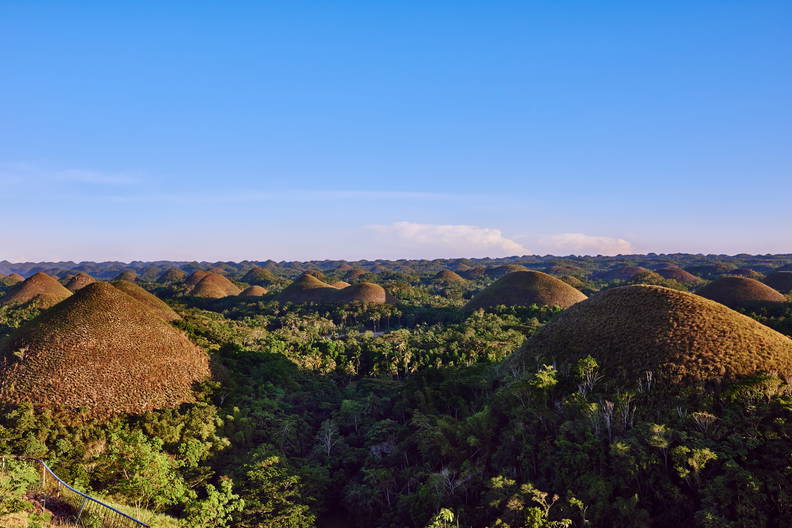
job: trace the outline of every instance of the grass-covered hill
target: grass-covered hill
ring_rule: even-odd
[[[5,306],[32,303],[43,308],[52,306],[72,295],[72,292],[59,283],[55,278],[42,272],[37,272],[23,281],[12,286],[4,296],[0,298],[0,305]]]
[[[558,306],[566,308],[585,299],[585,295],[568,284],[556,278],[544,273],[536,271],[515,271],[504,276],[472,298],[466,306],[466,310],[474,310],[480,308],[488,308],[501,305],[514,306],[527,306],[531,305],[546,306]]]
[[[240,288],[224,276],[214,272],[207,272],[192,288],[189,292],[190,296],[202,298],[220,298],[237,295],[241,292]]]
[[[733,308],[748,308],[783,303],[787,300],[782,294],[769,286],[751,278],[735,276],[726,276],[718,279],[705,286],[697,291],[699,295]]]
[[[88,274],[80,272],[68,278],[64,284],[66,288],[73,292],[75,292],[92,283],[97,280]]]
[[[570,365],[589,355],[595,357],[608,377],[621,380],[628,385],[637,383],[648,371],[654,374],[656,380],[676,384],[683,383],[720,382],[759,372],[774,372],[783,376],[792,375],[792,340],[744,315],[697,295],[657,286],[636,285],[616,288],[596,295],[566,310],[532,337],[511,361],[516,364],[534,366],[544,364]]]
[[[0,376],[0,399],[13,402],[29,402],[39,406],[68,409],[85,408],[94,416],[141,412],[150,409],[174,406],[193,399],[192,384],[209,377],[208,358],[181,332],[164,321],[147,306],[108,283],[95,282],[81,289],[75,295],[51,308],[21,328],[0,344],[1,371]]]

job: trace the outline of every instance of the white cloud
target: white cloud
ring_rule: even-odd
[[[520,255],[528,254],[529,250],[517,242],[503,236],[500,230],[469,225],[455,225],[423,224],[402,221],[384,225],[373,225],[368,227],[378,233],[382,246],[388,248],[389,257],[415,258],[492,257]]]
[[[60,182],[99,185],[126,185],[140,183],[140,177],[134,174],[126,172],[105,172],[93,170],[77,169],[54,169],[46,168],[34,163],[17,162],[13,163],[0,163],[0,182],[7,184],[24,184]]]
[[[635,249],[631,243],[624,239],[601,236],[593,236],[580,233],[561,233],[538,238],[538,243],[544,253],[558,255],[606,255],[629,254],[634,253]]]

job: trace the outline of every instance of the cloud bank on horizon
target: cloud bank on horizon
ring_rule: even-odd
[[[500,229],[470,225],[427,224],[404,221],[398,221],[389,224],[368,226],[377,234],[380,244],[391,248],[389,253],[402,258],[419,258],[498,257],[535,254],[576,255],[614,255],[635,253],[635,247],[628,240],[604,236],[593,236],[581,233],[562,233],[536,237],[518,236],[511,238],[505,236]],[[529,248],[518,240],[533,241]]]

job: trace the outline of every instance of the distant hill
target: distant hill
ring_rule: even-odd
[[[138,279],[138,275],[135,271],[129,270],[125,270],[118,274],[113,280],[116,281],[125,281],[134,282]]]
[[[213,298],[220,298],[237,295],[242,291],[236,285],[224,276],[213,272],[209,272],[191,289],[189,295],[194,297]]]
[[[249,287],[242,291],[239,295],[241,297],[260,297],[265,295],[269,292],[265,287],[254,285]]]
[[[754,279],[734,276],[726,276],[716,280],[697,291],[699,295],[733,308],[749,308],[756,307],[770,303],[782,303],[787,300],[781,293],[766,285]]]
[[[85,273],[79,272],[67,280],[64,286],[72,292],[76,292],[91,283],[96,282],[96,279],[89,275]]]
[[[474,296],[465,307],[467,311],[501,305],[516,306],[529,306],[535,304],[541,306],[558,306],[566,308],[585,299],[585,295],[568,284],[554,277],[539,271],[516,271],[504,276]]]
[[[272,284],[277,281],[277,277],[270,271],[261,267],[256,266],[247,271],[241,281],[252,285],[267,286]]]
[[[185,272],[177,268],[170,268],[165,271],[157,278],[157,282],[165,284],[174,282],[178,282],[184,280],[186,276]]]
[[[13,286],[0,300],[0,305],[15,305],[31,303],[43,308],[48,308],[71,296],[72,292],[59,283],[56,279],[44,273],[40,272],[34,274],[23,281]]]

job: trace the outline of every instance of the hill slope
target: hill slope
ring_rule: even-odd
[[[182,318],[168,305],[163,301],[151,293],[134,283],[129,281],[119,280],[112,282],[112,285],[129,295],[144,305],[162,319],[168,322],[173,322]]]

